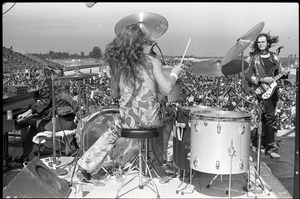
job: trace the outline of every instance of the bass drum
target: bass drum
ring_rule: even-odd
[[[83,118],[82,121],[83,128],[82,129],[83,136],[83,140],[85,151],[89,149],[97,140],[100,137],[105,133],[107,129],[114,125],[114,119],[119,113],[119,109],[103,109]],[[123,165],[127,162],[131,160],[137,153],[136,148],[132,147],[132,139],[120,137],[116,142],[115,146],[110,152],[107,157],[104,163],[105,167],[114,163],[115,162],[119,161],[119,164]],[[78,126],[77,132],[80,132]]]

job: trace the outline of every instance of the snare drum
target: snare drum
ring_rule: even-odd
[[[237,174],[247,172],[249,167],[250,139],[251,135],[250,130],[251,115],[246,113],[230,111],[215,111],[205,112],[197,111],[192,113],[191,126],[191,150],[190,165],[192,169],[205,173],[218,174]]]
[[[190,123],[191,119],[191,114],[196,111],[212,111],[221,110],[221,109],[217,107],[201,106],[183,106],[178,109],[176,121],[176,132],[173,132],[173,158],[176,165],[180,168],[185,169],[189,169],[190,167],[190,163],[188,155],[190,153],[191,139],[191,127]]]

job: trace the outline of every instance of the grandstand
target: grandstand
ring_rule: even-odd
[[[7,73],[15,69],[21,72],[25,72],[26,69],[34,69],[39,70],[46,66],[53,66],[59,68],[63,68],[63,66],[57,63],[53,63],[53,62],[47,60],[43,60],[35,56],[31,55],[28,53],[23,53],[14,51],[12,48],[3,47],[3,73]]]

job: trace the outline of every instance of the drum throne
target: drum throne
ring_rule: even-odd
[[[148,138],[152,138],[157,137],[159,136],[159,132],[158,129],[154,128],[155,129],[121,129],[121,137],[138,139],[138,144],[139,152],[128,169],[124,180],[122,184],[118,189],[116,198],[120,198],[120,193],[123,188],[128,184],[133,181],[133,179],[137,177],[139,178],[139,181],[138,188],[143,190],[144,186],[149,186],[150,189],[156,193],[158,198],[160,197],[158,191],[157,187],[155,183],[151,174],[147,160]],[[133,165],[135,165],[135,164],[138,159],[138,175],[136,175],[130,180],[126,182],[126,180],[128,176],[132,171],[134,169]],[[143,158],[142,150],[143,142],[145,138],[146,148],[146,160],[144,156]],[[143,175],[143,169],[142,167],[144,162],[145,166],[145,172]],[[143,184],[143,178],[147,180]],[[154,188],[150,187],[150,183]],[[124,195],[129,192],[125,192],[127,193],[121,194]],[[133,190],[135,189],[131,189],[129,190]]]

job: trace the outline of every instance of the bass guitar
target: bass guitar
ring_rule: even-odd
[[[287,74],[287,70],[285,71],[284,71],[279,72],[279,74],[272,78],[275,80],[270,83],[262,83],[257,87],[254,90],[255,94],[261,99],[265,100],[270,98],[273,94],[275,90],[278,86],[277,81],[278,80],[283,76]],[[275,68],[271,70],[269,74],[274,74],[274,72],[279,68]]]

